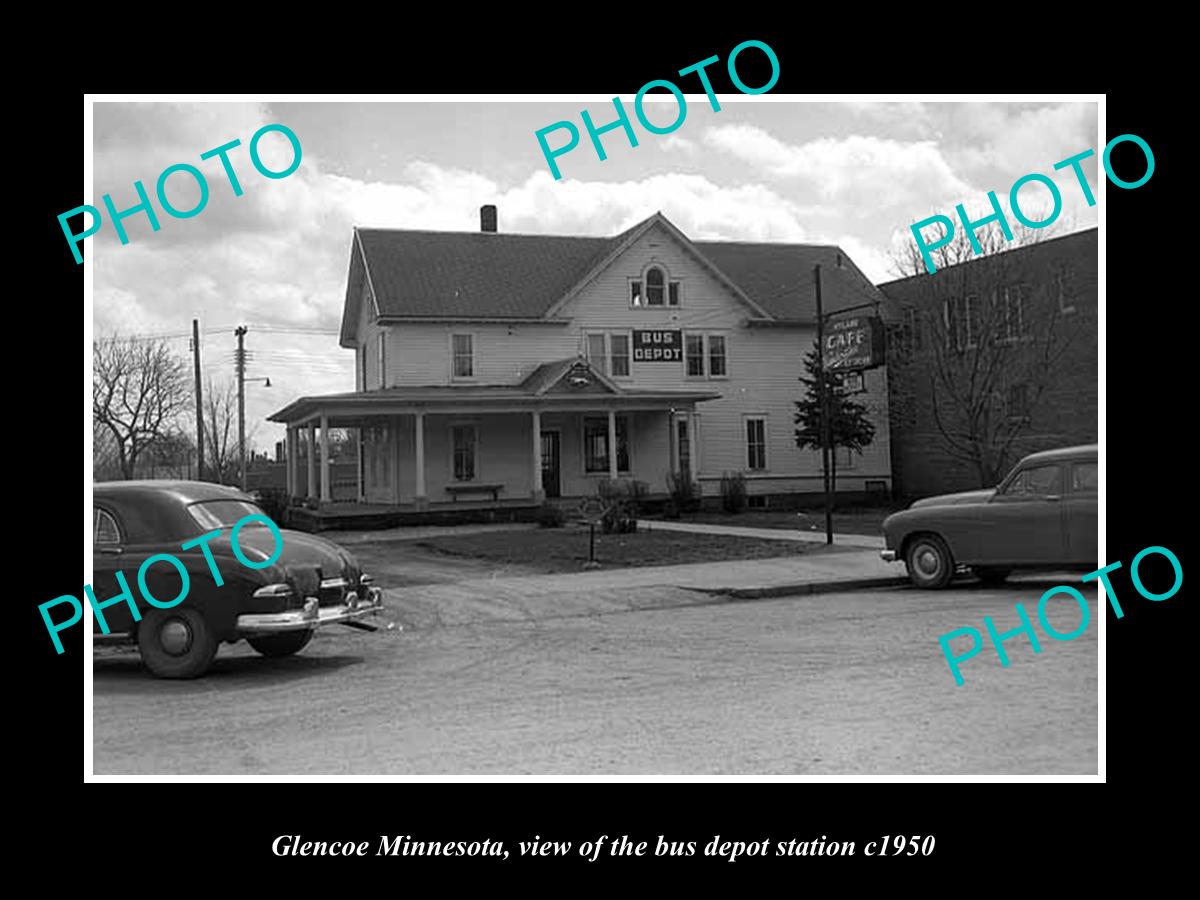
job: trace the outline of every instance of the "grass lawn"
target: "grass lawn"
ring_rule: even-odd
[[[773,528],[823,532],[825,527],[824,513],[821,508],[803,510],[745,510],[737,514],[708,511],[682,515],[678,521],[755,528]],[[882,536],[882,522],[895,509],[880,507],[850,507],[839,509],[835,507],[833,518],[834,531],[849,534]]]
[[[786,541],[761,540],[736,537],[652,531],[639,533],[604,535],[597,529],[595,544],[596,560],[605,568],[637,567],[799,555],[819,546]],[[588,558],[588,531],[586,527],[567,526],[563,528],[508,532],[495,532],[433,538],[417,543],[420,548],[441,554],[537,568],[547,573],[579,572]]]

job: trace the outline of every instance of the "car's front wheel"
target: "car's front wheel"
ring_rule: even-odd
[[[247,638],[248,643],[256,652],[267,657],[277,658],[293,655],[303,649],[309,642],[314,634],[313,629],[308,630],[285,632],[278,634]]]
[[[934,534],[924,534],[913,538],[910,542],[905,559],[909,577],[915,586],[927,589],[937,589],[946,586],[954,574],[955,566],[950,550],[943,539]]]
[[[141,658],[151,673],[159,678],[195,678],[207,671],[217,652],[218,644],[211,629],[200,612],[192,608],[155,609],[147,610],[138,628],[137,637]]]

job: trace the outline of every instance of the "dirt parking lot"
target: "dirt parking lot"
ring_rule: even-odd
[[[1097,766],[1097,650],[1095,625],[1074,642],[1046,642],[1036,656],[1025,639],[1009,641],[1010,668],[1003,668],[990,650],[963,665],[966,685],[956,688],[937,643],[937,636],[991,614],[999,625],[1013,619],[1013,601],[1037,596],[1051,584],[1028,579],[997,590],[966,584],[939,593],[897,589],[734,603],[680,588],[639,588],[595,600],[542,597],[450,610],[422,601],[420,589],[391,593],[383,622],[398,626],[372,634],[326,628],[299,657],[267,661],[244,646],[224,647],[208,677],[183,683],[151,679],[131,651],[98,654],[94,668],[96,774],[464,775],[469,774],[1095,774]]]

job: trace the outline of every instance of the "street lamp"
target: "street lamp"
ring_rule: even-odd
[[[264,382],[264,387],[271,388],[270,377],[254,378],[245,378],[244,373],[244,363],[239,368],[239,451],[241,488],[244,493],[247,489],[247,469],[245,439],[244,385],[248,382]]]

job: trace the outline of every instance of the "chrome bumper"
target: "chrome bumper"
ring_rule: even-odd
[[[369,615],[377,614],[382,607],[382,590],[377,587],[370,587],[365,599],[359,600],[354,591],[347,595],[346,602],[340,605],[321,607],[317,598],[313,597],[306,598],[304,608],[280,613],[238,615],[236,628],[240,636],[311,629],[357,619]]]
[[[880,557],[886,562],[896,562],[896,551],[889,549],[880,550]]]

